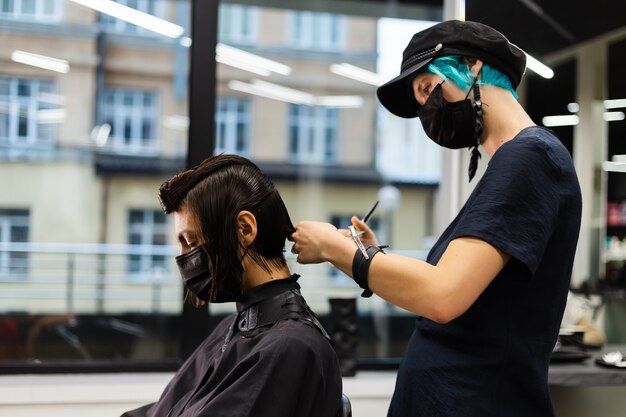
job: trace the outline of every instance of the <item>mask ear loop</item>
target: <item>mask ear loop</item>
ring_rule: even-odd
[[[482,104],[479,87],[477,83],[478,75],[477,75],[466,97],[473,91],[474,95],[475,130],[474,135],[476,142],[471,151],[471,157],[468,170],[469,178],[469,182],[471,182],[476,173],[477,169],[478,161],[481,157],[478,147],[479,146],[483,131],[483,115]]]

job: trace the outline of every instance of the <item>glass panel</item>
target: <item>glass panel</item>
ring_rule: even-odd
[[[2,26],[0,50],[9,52],[16,48],[69,61],[70,72],[59,73],[6,60],[0,68],[0,196],[0,322],[14,322],[21,333],[9,351],[14,354],[0,356],[0,365],[32,367],[32,373],[55,366],[111,366],[131,370],[150,362],[174,365],[180,363],[181,325],[183,286],[173,258],[179,252],[169,219],[160,212],[157,191],[160,184],[184,167],[187,154],[186,126],[162,130],[159,124],[172,118],[187,118],[188,49],[177,40],[146,29],[124,36],[108,35],[102,50],[98,49],[98,31],[93,29],[100,13],[65,0],[0,0],[0,19],[21,19],[19,23]],[[172,23],[184,25],[184,36],[190,36],[188,25],[191,9],[189,0],[119,1],[168,18]],[[109,16],[109,22],[122,28],[136,26]],[[0,341],[7,340],[0,327]],[[10,17],[5,13],[16,6]],[[47,17],[43,25],[38,17]]]
[[[269,8],[261,1],[248,2],[244,5],[229,1],[221,4],[219,42],[276,62],[287,67],[288,71],[271,72],[267,75],[227,64],[225,59],[218,64],[218,94],[222,97],[233,96],[245,100],[251,121],[246,126],[248,156],[260,164],[267,173],[280,178],[276,183],[293,219],[346,220],[352,215],[363,216],[376,200],[385,180],[398,185],[401,201],[386,201],[380,205],[370,222],[378,231],[380,241],[391,245],[391,252],[424,259],[430,240],[433,193],[440,176],[439,149],[429,144],[417,120],[402,120],[381,110],[375,95],[375,85],[339,74],[335,66],[349,64],[371,72],[374,78],[390,79],[396,76],[403,48],[413,34],[432,23],[424,20],[426,10],[400,5],[395,17],[385,2],[360,2],[357,11],[352,2],[321,2],[288,0]],[[359,298],[360,290],[341,273],[325,265],[302,266],[287,252],[291,271],[302,275],[303,294],[313,309],[327,320],[330,313],[329,297],[357,297],[361,339],[358,344],[359,356],[365,360],[400,357],[412,330],[414,316],[381,300]],[[244,44],[234,35],[239,29],[234,18],[235,13],[246,14],[250,19],[246,26],[255,28],[255,35]],[[216,115],[218,138],[228,144],[226,100],[218,101]],[[211,307],[213,314],[226,314],[228,306]],[[288,88],[291,95],[287,96],[281,87]],[[239,152],[239,132],[235,149]]]

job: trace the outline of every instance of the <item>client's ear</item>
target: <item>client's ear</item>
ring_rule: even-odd
[[[250,212],[246,210],[239,211],[237,218],[237,236],[240,240],[243,246],[247,247],[253,243],[256,238],[257,234],[257,224],[255,216]]]

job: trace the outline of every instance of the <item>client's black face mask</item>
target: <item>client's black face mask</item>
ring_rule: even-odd
[[[473,147],[469,170],[468,169],[470,182],[475,174],[480,153],[477,148],[480,143],[483,128],[482,119],[482,106],[479,88],[475,81],[465,99],[457,102],[449,102],[443,97],[442,82],[435,87],[422,107],[418,110],[417,114],[428,137],[441,146],[452,149],[457,149],[469,147]],[[474,105],[468,97],[472,90],[474,94]]]
[[[201,300],[214,303],[220,303],[238,301],[241,297],[241,286],[228,282],[232,280],[227,279],[213,291],[213,286],[216,285],[216,279],[212,274],[208,266],[208,258],[202,246],[199,246],[187,253],[176,257],[176,262],[184,282],[185,287]],[[213,298],[210,297],[214,291]]]

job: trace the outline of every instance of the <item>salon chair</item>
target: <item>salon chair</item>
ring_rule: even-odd
[[[342,394],[342,406],[339,413],[338,413],[337,417],[352,417],[352,413],[350,400],[349,399],[346,394]]]

